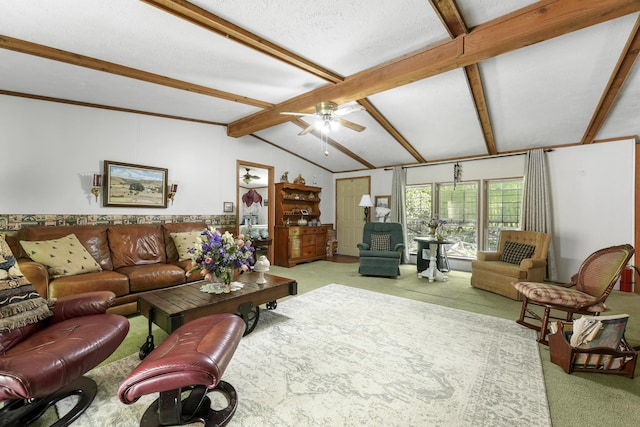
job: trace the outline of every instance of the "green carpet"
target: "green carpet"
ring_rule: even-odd
[[[489,292],[473,288],[469,284],[470,273],[452,271],[448,273],[449,280],[445,282],[432,282],[418,277],[415,265],[401,265],[401,276],[395,279],[360,276],[357,272],[358,265],[318,261],[287,268],[272,266],[269,273],[294,279],[298,282],[298,292],[301,294],[331,283],[339,283],[355,287],[483,314],[514,320],[519,316],[521,303]],[[601,426],[640,425],[640,374],[633,380],[621,376],[590,373],[579,373],[567,374],[558,366],[550,362],[548,346],[539,346],[552,422],[555,427],[581,426],[585,423]],[[640,345],[640,295],[615,291],[607,299],[607,305],[612,309],[608,314],[625,313],[630,315],[626,336],[632,346]],[[131,330],[122,345],[105,363],[122,358],[137,351],[146,338],[148,323],[143,316],[130,317]],[[166,337],[165,333],[154,327],[156,345]],[[336,301],[337,304],[349,302]]]

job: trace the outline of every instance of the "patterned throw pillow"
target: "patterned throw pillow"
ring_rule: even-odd
[[[102,271],[101,267],[80,242],[74,234],[70,234],[62,238],[43,241],[27,241],[21,240],[20,242],[27,255],[34,261],[42,264],[48,267],[49,274],[54,278],[71,275]]]
[[[501,257],[501,261],[514,264],[519,265],[523,259],[530,258],[533,254],[536,246],[532,245],[508,241],[505,244]]]
[[[390,235],[389,233],[371,233],[371,250],[376,251],[391,251]]]
[[[0,236],[0,334],[14,329],[29,325],[52,316],[48,303],[38,293],[21,273],[14,256],[4,238]],[[0,348],[4,348],[4,343],[0,341]]]
[[[179,261],[184,261],[192,259],[188,249],[196,247],[198,237],[201,235],[202,231],[189,231],[191,232],[186,232],[170,233],[176,247],[178,254]]]

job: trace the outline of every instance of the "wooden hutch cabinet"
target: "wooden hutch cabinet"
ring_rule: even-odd
[[[287,183],[276,183],[275,206],[274,260],[277,266],[292,267],[299,263],[317,260],[326,259],[327,231],[327,226],[317,225],[308,225],[314,222],[320,222],[320,196],[321,188],[318,187]],[[306,225],[298,225],[299,220],[307,221]]]

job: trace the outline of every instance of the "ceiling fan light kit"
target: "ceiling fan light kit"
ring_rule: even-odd
[[[250,174],[250,168],[245,168],[246,172],[245,174],[241,176],[244,183],[249,184],[252,180],[256,179],[260,179],[260,176]]]
[[[335,130],[341,125],[355,131],[360,132],[366,129],[366,127],[350,121],[340,118],[351,113],[363,110],[364,107],[357,105],[339,109],[337,103],[330,101],[323,101],[315,105],[316,112],[312,114],[310,113],[283,112],[280,114],[289,115],[314,117],[316,121],[301,131],[298,135],[305,135],[315,129],[326,135]]]

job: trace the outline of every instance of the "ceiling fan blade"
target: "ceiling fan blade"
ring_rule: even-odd
[[[310,132],[315,128],[315,125],[313,124],[311,124],[303,130],[298,134],[300,136],[305,135]]]
[[[306,113],[288,112],[282,112],[279,114],[285,115],[302,116],[313,116],[316,114]]]
[[[366,129],[366,127],[350,121],[343,119],[338,119],[338,122],[342,125],[355,131],[360,132]]]
[[[351,106],[336,110],[334,113],[334,115],[339,117],[355,112],[364,110],[364,107],[360,105],[355,105]]]

